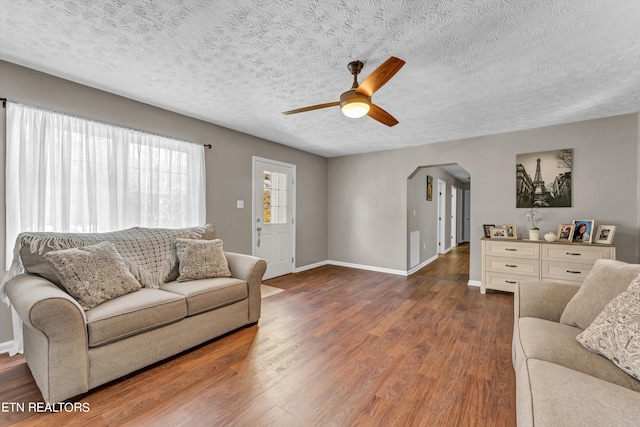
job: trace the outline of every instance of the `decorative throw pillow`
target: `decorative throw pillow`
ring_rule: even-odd
[[[198,239],[205,240],[212,240],[217,239],[217,234],[214,224],[207,223],[204,227],[204,231],[202,235]],[[164,281],[165,283],[177,280],[179,276],[179,259],[175,264],[171,271],[165,279]]]
[[[640,380],[640,275],[629,286],[626,290],[613,299],[597,317],[591,325],[575,338],[586,348],[607,358],[628,374]]]
[[[640,265],[627,263],[615,260],[599,259],[594,264],[592,269],[587,276],[577,292],[564,309],[560,319],[560,323],[578,327],[584,330],[589,326],[610,301],[626,289],[631,281],[640,273]]]
[[[217,277],[231,277],[231,273],[223,250],[223,243],[221,239],[207,240],[181,239],[176,239],[176,246],[179,263],[179,274],[178,281],[183,281]]]
[[[52,267],[59,279],[63,288],[80,304],[83,309],[88,310],[108,300],[137,290],[142,287],[127,267],[123,259],[111,242],[102,242],[94,245],[60,250],[50,251],[44,255],[44,260]]]

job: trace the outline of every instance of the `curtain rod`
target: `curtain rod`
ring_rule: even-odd
[[[8,102],[7,98],[0,97],[0,101],[2,102],[2,108],[6,108],[6,103]],[[91,119],[86,119],[93,121],[114,126],[118,126],[125,129],[126,127],[103,122]],[[202,144],[205,148],[210,149],[212,149],[212,144]],[[138,130],[136,129],[127,128],[127,129],[129,129],[137,132],[141,132],[150,133],[150,132]],[[162,135],[159,136],[167,137],[168,136]],[[40,107],[36,107],[34,108],[38,108]],[[65,113],[60,113],[63,114]]]

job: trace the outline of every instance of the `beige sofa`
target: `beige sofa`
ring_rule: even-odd
[[[566,284],[537,282],[522,282],[516,288],[514,299],[514,310],[513,361],[516,377],[517,426],[640,426],[640,381],[625,372],[608,359],[587,349],[576,339],[617,295],[626,290],[629,285],[640,273],[640,265],[628,264],[619,261],[598,260],[581,287]]]
[[[63,401],[151,364],[234,330],[257,322],[260,316],[261,304],[260,286],[266,267],[265,261],[248,255],[225,252],[231,277],[219,277],[179,282],[174,280],[162,284],[157,288],[142,288],[136,291],[119,296],[86,310],[62,288],[38,274],[18,274],[6,283],[5,291],[14,309],[23,321],[25,358],[46,403]]]

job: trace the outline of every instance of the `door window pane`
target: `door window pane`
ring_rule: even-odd
[[[263,190],[263,224],[280,224],[287,223],[287,174],[268,171],[264,171],[263,178],[264,185]]]

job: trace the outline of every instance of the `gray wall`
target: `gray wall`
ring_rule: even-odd
[[[200,143],[213,145],[213,150],[206,150],[207,190],[207,221],[216,225],[219,235],[224,241],[226,250],[251,254],[252,155],[297,165],[297,179],[296,264],[299,267],[327,260],[327,159],[161,109],[6,62],[0,61],[0,96],[21,103]],[[11,333],[6,306],[0,303],[0,343],[11,340]],[[0,114],[1,120],[0,138],[3,157],[5,142],[5,114]],[[5,230],[3,225],[0,234],[0,255],[4,260],[5,244]],[[4,225],[5,199],[3,194],[0,198],[0,222]],[[4,159],[0,163],[0,189],[4,190]],[[236,200],[245,200],[245,209],[236,209]]]
[[[517,154],[566,148],[574,148],[573,183],[573,207],[567,208],[543,209],[542,233],[556,231],[560,223],[580,218],[595,219],[597,224],[610,224],[619,226],[614,241],[619,259],[630,262],[638,262],[639,231],[638,172],[639,159],[638,114],[614,117],[428,145],[329,159],[329,259],[390,269],[405,270],[407,265],[407,179],[419,165],[458,163],[472,176],[470,280],[480,281],[480,239],[483,234],[482,223],[517,224],[521,237],[528,228],[525,209],[515,209],[515,158]]]
[[[480,241],[483,223],[517,224],[519,235],[527,231],[526,209],[515,209],[515,155],[522,153],[574,147],[573,207],[543,210],[542,232],[556,231],[559,223],[578,218],[596,219],[596,223],[618,225],[615,241],[619,259],[631,262],[639,261],[640,191],[638,180],[640,125],[635,114],[388,151],[326,159],[247,135],[8,63],[0,61],[0,96],[23,103],[201,143],[212,143],[213,150],[206,150],[207,172],[207,220],[216,224],[228,250],[251,253],[251,157],[255,155],[297,165],[297,220],[296,265],[300,267],[329,259],[344,262],[405,271],[408,263],[408,178],[419,166],[458,163],[469,172],[473,180],[471,196],[471,251],[470,280],[480,280]],[[0,304],[0,343],[12,338],[5,306]],[[4,259],[4,227],[0,227],[0,256]],[[4,160],[0,160],[0,187],[4,192]],[[0,136],[4,148],[4,114],[0,114]],[[246,201],[246,209],[235,209],[238,198]],[[4,223],[4,209],[0,209],[0,222]]]

